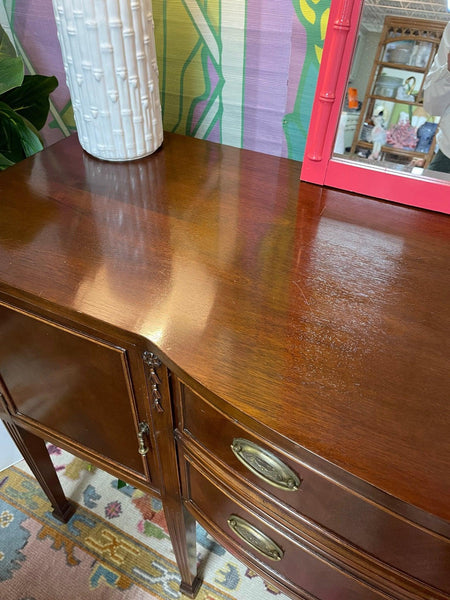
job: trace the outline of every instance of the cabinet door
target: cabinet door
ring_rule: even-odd
[[[126,349],[47,321],[24,312],[0,305],[0,373],[9,396],[10,409],[16,417],[39,427],[43,432],[48,431],[76,446],[80,445],[100,455],[141,475],[145,473],[143,460],[137,451],[137,438],[138,418],[129,369]]]

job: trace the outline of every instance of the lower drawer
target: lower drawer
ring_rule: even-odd
[[[301,598],[315,598],[319,600],[380,600],[386,596],[350,575],[302,544],[300,540],[294,539],[279,530],[274,522],[254,513],[231,494],[214,483],[191,464],[187,465],[189,483],[188,506],[199,521],[229,549],[288,593],[298,594]]]
[[[181,383],[178,427],[182,441],[198,456],[202,456],[229,472],[231,476],[264,499],[266,510],[283,516],[287,514],[305,517],[321,529],[369,555],[390,567],[442,591],[443,597],[450,598],[450,548],[449,539],[437,534],[386,508],[370,497],[365,496],[309,467],[301,458],[286,454],[281,447],[273,447],[247,427],[221,411],[187,386]],[[299,479],[298,485],[289,490],[273,483],[274,464],[278,471],[280,463]],[[249,446],[258,450],[252,454],[249,450],[240,453],[241,460],[233,450],[236,445]]]

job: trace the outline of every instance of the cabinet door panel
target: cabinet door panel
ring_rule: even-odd
[[[143,460],[137,451],[137,419],[134,397],[129,374],[126,350],[105,342],[8,307],[0,306],[0,372],[9,394],[13,412],[19,417],[30,419],[45,428],[139,473],[144,474]]]

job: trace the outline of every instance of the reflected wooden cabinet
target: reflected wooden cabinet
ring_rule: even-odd
[[[412,160],[418,167],[427,167],[433,156],[435,148],[435,135],[439,124],[423,110],[423,84],[439,45],[445,25],[445,22],[386,16],[378,46],[351,149],[352,154],[367,158],[373,152],[373,146],[374,116],[382,114],[385,131],[384,141],[381,147],[381,159],[388,162],[402,164],[410,164]],[[427,121],[428,125],[420,129]]]
[[[196,565],[195,526],[197,521],[228,550],[279,589],[297,600],[450,600],[450,521],[448,364],[449,222],[445,217],[298,183],[298,163],[167,133],[162,150],[134,164],[101,163],[83,153],[74,136],[0,175],[0,415],[52,504],[55,516],[66,522],[76,509],[65,496],[42,440],[48,440],[161,499],[181,576],[181,592],[194,597],[202,581]]]

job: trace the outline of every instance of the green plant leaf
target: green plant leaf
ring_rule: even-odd
[[[24,75],[24,64],[22,58],[17,56],[15,49],[4,29],[0,26],[0,171],[28,156],[30,156],[43,149],[43,144],[38,132],[44,125],[47,119],[49,111],[49,94],[58,86],[57,78],[38,75]]]
[[[6,158],[14,163],[19,161],[25,158],[25,154],[21,143],[21,139],[15,124],[16,116],[14,112],[6,105],[0,102],[0,151]]]
[[[22,84],[24,77],[24,68],[22,59],[18,57],[15,58],[4,55],[0,55],[0,95]]]
[[[35,135],[40,141],[43,147],[44,143],[43,140],[41,137],[39,132],[35,126],[29,121],[24,117],[22,115],[22,118],[25,124],[30,131],[31,129],[31,132],[35,134]]]
[[[0,94],[21,85],[24,77],[24,67],[22,58],[17,57],[15,49],[4,29],[0,26]]]
[[[0,153],[13,162],[17,162],[28,156],[30,156],[43,149],[43,145],[36,131],[29,127],[26,121],[5,103],[0,102]]]
[[[17,53],[7,34],[0,24],[0,55],[5,55],[11,57],[16,57]]]
[[[2,154],[0,152],[0,171],[5,169],[14,164],[14,163]]]
[[[58,85],[57,77],[49,77],[41,75],[26,75],[21,86],[11,90],[0,96],[0,100],[6,103],[20,115],[31,122],[38,131],[45,125],[49,111],[49,94],[55,90]]]

